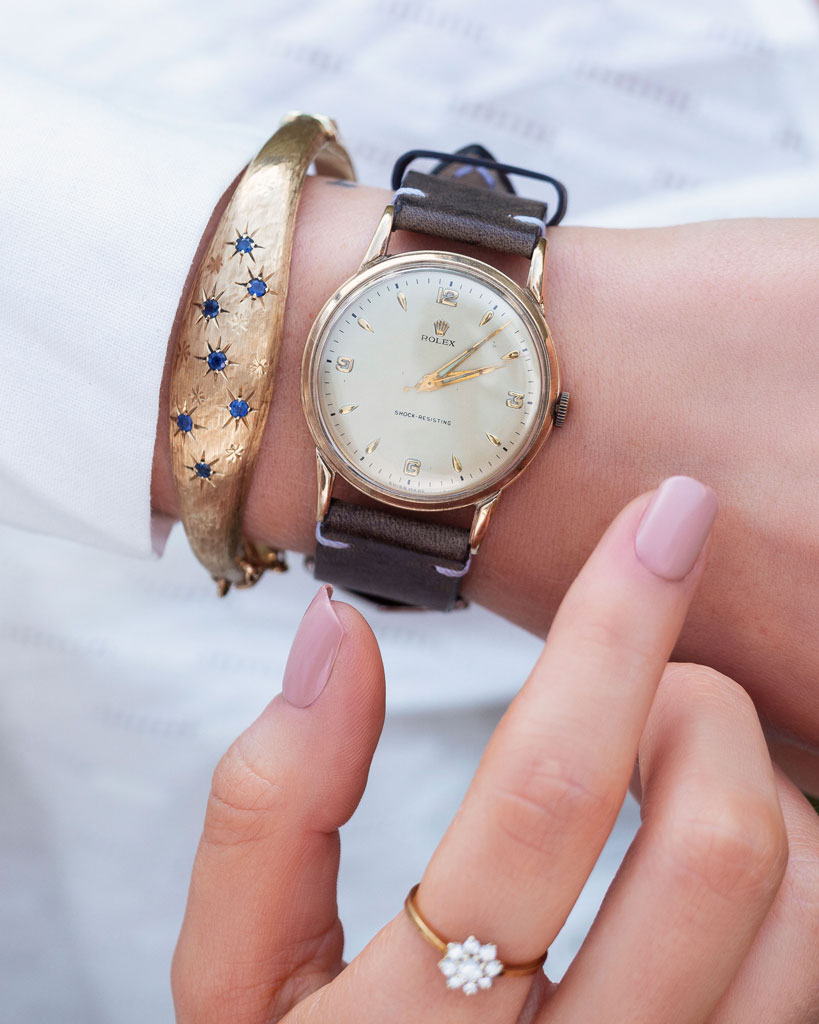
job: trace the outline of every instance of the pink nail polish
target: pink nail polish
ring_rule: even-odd
[[[653,573],[669,581],[680,581],[691,571],[708,536],[717,511],[717,497],[710,488],[691,477],[679,475],[667,478],[657,488],[638,525],[634,543],[635,553],[640,562]]]
[[[344,635],[344,630],[331,601],[332,588],[325,584],[319,590],[305,612],[291,647],[283,678],[282,691],[285,698],[290,704],[302,708],[309,706],[320,696],[328,681]]]

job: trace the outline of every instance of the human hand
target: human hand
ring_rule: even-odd
[[[492,736],[467,795],[423,874],[417,907],[440,935],[497,943],[500,960],[515,964],[536,959],[558,934],[612,827],[638,756],[644,822],[585,942],[561,984],[552,986],[543,975],[501,977],[474,998],[449,990],[437,964],[441,956],[400,911],[347,967],[342,960],[343,933],[335,905],[340,825],[350,817],[361,796],[383,719],[384,683],[377,643],[360,615],[321,589],[302,622],[286,669],[283,692],[236,741],[217,767],[171,975],[179,1024],[290,1022],[538,1022],[658,1022],[681,1024],[815,1024],[819,1004],[817,868],[819,864],[819,820],[793,786],[772,768],[753,705],[737,683],[704,666],[666,663],[705,565],[708,529],[716,507],[712,492],[688,478],[673,478],[654,493],[636,498],[616,517],[565,596],[540,658]]]

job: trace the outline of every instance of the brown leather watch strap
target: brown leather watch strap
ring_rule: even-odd
[[[316,578],[329,581],[386,604],[409,605],[444,611],[450,610],[456,605],[460,581],[469,568],[469,530],[424,520],[412,519],[389,511],[333,500],[324,521],[318,525],[314,570]]]
[[[486,171],[486,178],[479,175],[480,169],[464,164],[452,164],[444,170],[456,169],[445,177],[445,171],[435,174],[427,174],[410,170],[405,175],[394,199],[394,230],[405,229],[475,244],[490,249],[530,258],[538,241],[545,233],[547,207],[544,202],[520,197],[509,191],[502,191],[501,178]],[[468,185],[457,175],[459,171],[465,171],[471,180]]]

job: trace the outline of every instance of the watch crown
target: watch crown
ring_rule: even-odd
[[[563,427],[567,412],[569,400],[569,392],[559,392],[559,394],[553,406],[553,418],[556,427]]]

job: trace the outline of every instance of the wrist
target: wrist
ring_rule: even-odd
[[[622,262],[618,250],[623,232],[559,228],[550,230],[546,286],[546,312],[555,337],[563,381],[573,395],[569,430],[555,433],[527,471],[504,495],[468,581],[467,595],[534,631],[542,631],[607,516],[634,492],[635,468],[624,465],[614,474],[599,460],[614,419],[620,444],[629,431],[645,434],[634,407],[623,418],[618,367],[610,364],[610,337],[600,324],[608,315],[600,298],[609,273]],[[305,423],[299,398],[302,350],[313,319],[329,294],[356,270],[390,194],[382,189],[339,187],[322,178],[306,180],[298,214],[280,360],[270,410],[245,511],[244,527],[248,537],[292,551],[311,552],[315,543],[315,447]],[[153,478],[153,502],[155,511],[176,517],[178,512],[171,468],[166,414],[168,378],[178,322],[190,310],[190,274],[172,332],[162,389]],[[493,254],[489,260],[519,281],[525,280],[526,260]],[[441,248],[440,240],[402,232],[390,248]],[[236,183],[223,196],[209,223],[199,250],[205,248]],[[471,509],[440,515],[445,520],[469,526]],[[486,258],[485,252],[448,242],[445,246]],[[623,303],[629,288],[615,288],[612,302]],[[363,500],[340,481],[339,492]],[[539,595],[536,606],[530,599],[533,590]]]
[[[691,474],[713,488],[721,502],[708,569],[674,653],[675,660],[698,660],[736,679],[751,693],[763,718],[807,740],[819,735],[814,635],[816,571],[814,462],[819,425],[809,354],[815,350],[815,275],[819,260],[815,222],[757,220],[628,231],[560,227],[550,231],[545,307],[572,407],[565,427],[554,434],[526,471],[504,494],[468,579],[466,595],[533,632],[544,634],[565,591],[614,513],[630,499],[672,474]],[[300,405],[300,363],[309,328],[328,295],[357,269],[389,194],[382,190],[343,187],[308,178],[299,211],[281,358],[269,417],[246,509],[246,534],[274,546],[305,552],[314,550],[316,484],[314,449]],[[155,510],[175,516],[177,503],[170,469],[166,385],[161,400],[153,489]],[[442,247],[435,240],[400,234],[394,240],[405,247]],[[521,281],[521,264],[497,264]],[[183,297],[180,316],[190,308]]]

